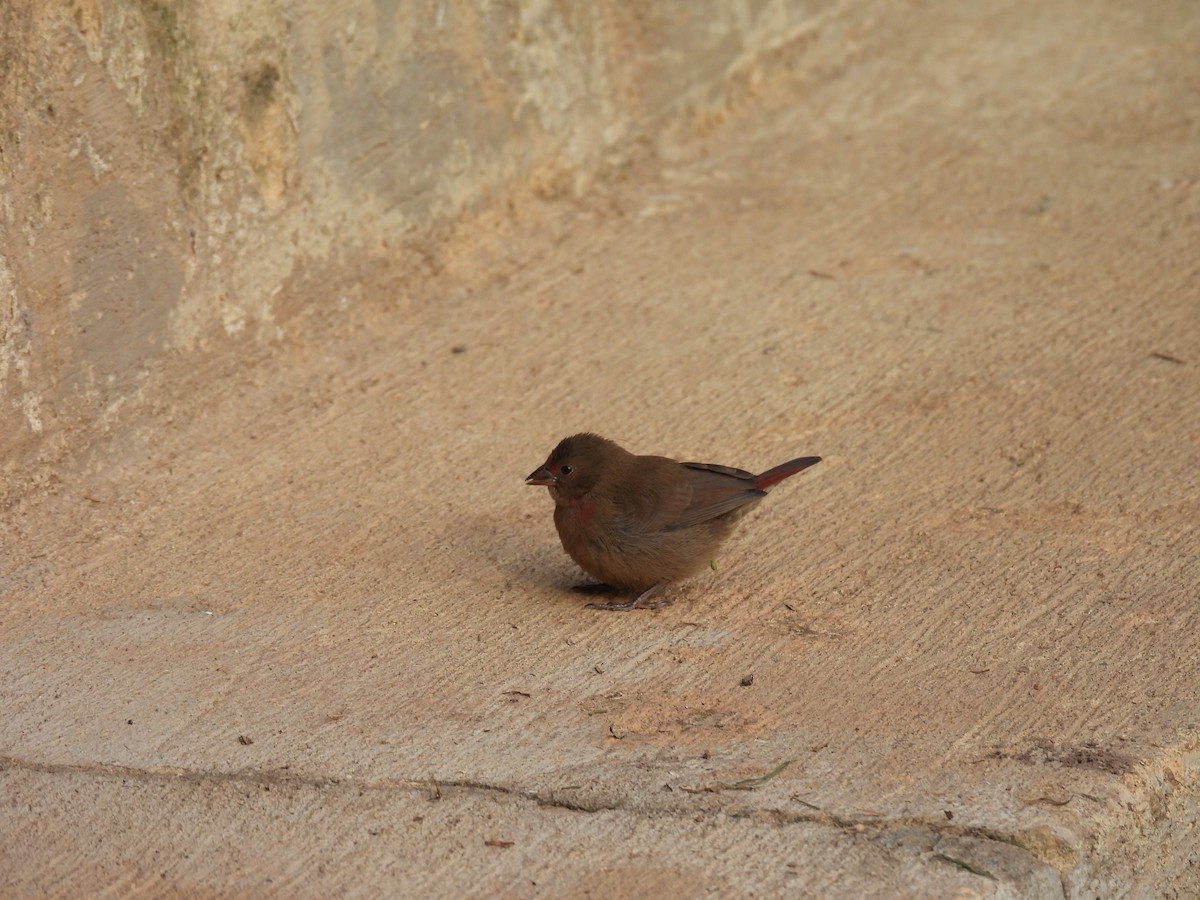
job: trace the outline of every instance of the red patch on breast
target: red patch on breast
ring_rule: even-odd
[[[573,510],[578,520],[582,523],[588,522],[592,517],[595,511],[595,502],[586,496],[572,500],[568,506]]]

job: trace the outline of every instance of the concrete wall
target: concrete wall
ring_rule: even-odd
[[[594,172],[693,106],[719,102],[727,79],[768,49],[793,41],[834,5],[830,0],[596,0],[589,2],[334,0],[76,0],[67,4],[12,0],[0,6],[0,353],[0,499],[47,478],[56,464],[108,436],[139,411],[166,357],[204,347],[231,354],[270,344],[287,325],[288,303],[333,304],[331,293],[287,290],[314,272],[391,258],[431,239],[437,226],[487,204],[497,191],[536,181],[559,191],[583,191]]]

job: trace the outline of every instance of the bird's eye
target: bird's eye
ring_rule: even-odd
[[[571,474],[573,468],[569,465],[562,465],[559,470],[560,475],[566,476]]]

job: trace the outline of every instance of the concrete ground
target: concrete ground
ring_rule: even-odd
[[[518,196],[462,224],[423,273],[339,271],[292,288],[339,297],[341,314],[295,314],[271,354],[211,352],[177,361],[177,384],[117,443],[6,510],[0,561],[0,894],[635,896],[1196,896],[1200,882],[1200,20],[1193,2],[1026,3],[912,6],[854,36],[827,63],[801,49],[746,85],[727,115],[697,120],[584,198]],[[567,588],[581,577],[557,544],[546,492],[521,483],[560,436],[593,429],[635,450],[762,469],[795,455],[822,454],[822,465],[782,485],[747,518],[710,571],[673,589],[673,606],[631,614],[595,612]]]

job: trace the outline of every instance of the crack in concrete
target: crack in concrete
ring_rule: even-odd
[[[135,767],[103,763],[57,763],[41,762],[10,756],[0,756],[0,772],[11,769],[55,775],[77,775],[149,782],[198,784],[208,782],[255,785],[268,788],[276,786],[283,787],[334,788],[380,791],[385,790],[428,793],[439,800],[443,789],[502,794],[546,806],[581,812],[602,812],[623,808],[624,803],[594,804],[580,803],[535,791],[467,779],[454,780],[390,778],[367,781],[348,776],[316,776],[293,773],[285,769],[222,771],[167,766],[155,767]]]
[[[590,803],[566,799],[551,791],[543,792],[470,779],[451,780],[391,778],[361,781],[352,777],[302,775],[285,769],[222,771],[170,767],[135,767],[104,763],[51,763],[0,755],[0,774],[11,769],[53,775],[72,775],[148,782],[200,784],[215,783],[254,785],[268,789],[278,787],[424,793],[433,801],[442,800],[442,790],[502,795],[537,804],[543,807],[590,814],[621,811],[692,819],[698,810],[626,805],[625,801]],[[1017,848],[1038,862],[1055,869],[1066,886],[1067,873],[1061,865],[1023,844],[1020,836],[981,826],[964,826],[912,817],[886,819],[844,816],[827,810],[795,811],[764,807],[737,809],[701,809],[701,814],[753,820],[777,827],[808,824],[854,834],[873,836],[906,829],[922,830],[935,839],[948,836],[1003,843]]]
[[[750,819],[772,826],[810,825],[873,838],[903,830],[924,831],[935,845],[938,839],[952,837],[1005,844],[1027,855],[1034,865],[1047,865],[1057,873],[1064,897],[1070,895],[1070,873],[1076,854],[1059,838],[1053,852],[1039,852],[1038,842],[1021,833],[1012,834],[984,826],[966,826],[914,817],[888,818],[846,816],[827,810],[797,811],[766,807],[734,809],[708,809],[657,807],[629,805],[623,800],[591,803],[565,799],[552,791],[544,792],[469,779],[452,780],[391,778],[362,781],[346,776],[314,776],[291,772],[285,769],[221,771],[168,767],[136,767],[102,763],[47,763],[0,755],[0,774],[12,769],[55,775],[76,775],[148,782],[200,784],[209,783],[256,785],[268,790],[274,787],[423,793],[432,801],[441,801],[443,790],[498,795],[533,803],[540,807],[590,814],[621,811],[636,814],[692,819],[697,815]],[[999,875],[1000,882],[1009,880]]]

